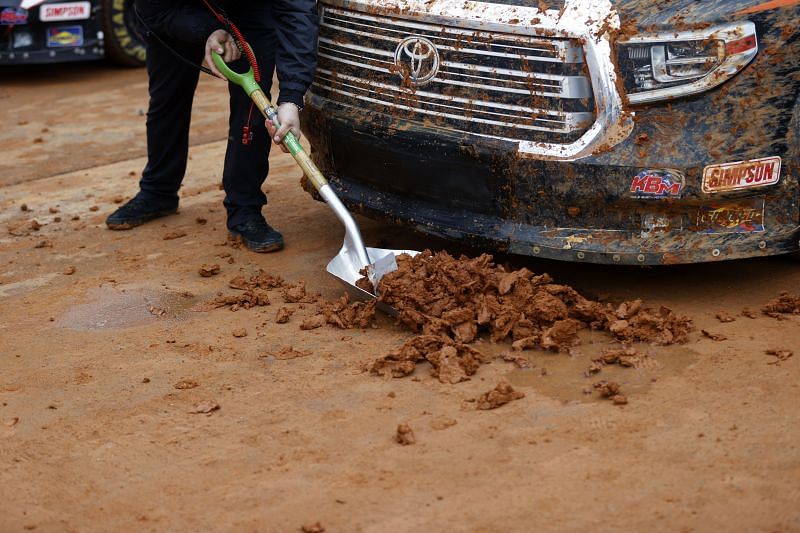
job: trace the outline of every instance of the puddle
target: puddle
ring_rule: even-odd
[[[76,330],[120,329],[153,323],[159,320],[185,318],[196,301],[196,297],[191,294],[148,287],[104,287],[90,289],[87,293],[88,303],[74,305],[69,308],[56,320],[55,325],[62,328]]]
[[[514,387],[531,388],[538,393],[566,402],[594,402],[601,396],[591,386],[601,380],[614,381],[620,384],[623,393],[630,398],[647,391],[655,381],[668,377],[681,374],[687,367],[699,359],[699,353],[683,345],[663,346],[653,346],[646,344],[633,345],[638,351],[649,356],[640,367],[622,367],[618,365],[606,365],[600,373],[586,377],[585,372],[590,365],[592,359],[601,355],[603,349],[611,346],[604,335],[594,343],[586,340],[575,348],[572,354],[548,352],[539,350],[524,351],[519,354],[532,362],[535,366],[530,369],[515,369],[506,374],[506,378]],[[507,346],[505,350],[497,349],[498,353],[508,353]],[[542,374],[542,369],[546,369],[546,374]],[[591,390],[588,395],[584,390]]]
[[[0,298],[3,298],[32,290],[43,286],[47,284],[59,274],[53,273],[49,273],[49,274],[36,278],[5,284],[0,287]]]

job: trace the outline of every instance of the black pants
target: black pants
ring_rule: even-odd
[[[146,124],[148,161],[142,174],[139,196],[156,205],[165,206],[177,206],[178,192],[186,171],[192,103],[200,72],[176,57],[152,35],[147,40],[147,66],[150,98]],[[261,188],[268,174],[268,156],[271,143],[260,112],[255,107],[249,121],[252,141],[246,145],[242,143],[243,126],[247,125],[251,101],[240,87],[229,83],[230,107],[228,142],[223,170],[224,202],[228,216],[227,224],[229,228],[248,220],[261,217],[261,210],[267,199]],[[233,11],[229,14],[255,52],[261,72],[261,87],[269,96],[274,69],[276,40],[273,17],[268,6],[248,2],[246,16],[237,17]],[[176,51],[194,63],[201,63],[204,53],[204,45],[188,45],[168,40],[168,36],[158,35]],[[242,72],[249,68],[245,56],[230,65],[234,70]]]

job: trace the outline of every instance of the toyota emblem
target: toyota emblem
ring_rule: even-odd
[[[440,64],[439,54],[433,42],[423,37],[417,36],[411,36],[402,40],[397,47],[395,53],[395,64],[398,74],[404,79],[416,85],[422,85],[428,82],[437,74]]]

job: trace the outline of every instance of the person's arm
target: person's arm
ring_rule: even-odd
[[[202,4],[193,4],[172,0],[135,0],[135,8],[149,30],[154,32],[162,39],[170,39],[195,44],[205,43],[210,34],[223,27]]]
[[[299,123],[299,111],[303,105],[303,98],[314,77],[317,59],[317,41],[319,21],[315,0],[279,0],[274,3],[273,10],[275,17],[278,46],[276,53],[276,67],[279,84],[278,115],[281,126],[277,131],[267,120],[267,127],[275,143],[280,145],[284,152],[289,151],[281,144],[285,135],[290,131],[300,140],[301,134]]]
[[[317,63],[317,43],[319,20],[315,0],[278,0],[273,3],[273,10],[275,17],[278,46],[276,53],[276,67],[279,84],[279,95],[278,104],[291,103],[302,108],[304,94],[312,82]]]

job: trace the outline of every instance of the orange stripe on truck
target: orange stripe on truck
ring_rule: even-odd
[[[800,4],[800,0],[772,0],[739,11],[735,14],[751,14],[784,7],[792,6]]]

